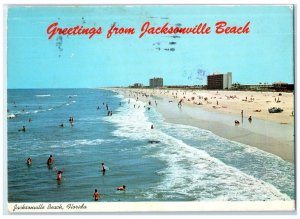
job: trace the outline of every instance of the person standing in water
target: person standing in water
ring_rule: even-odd
[[[100,195],[97,190],[96,188],[95,191],[93,195],[94,201],[98,201],[100,197]]]
[[[100,164],[103,166],[101,166],[103,174],[104,176],[105,174],[106,168],[104,164],[105,163]]]
[[[26,162],[29,167],[32,163],[32,159],[29,157]]]
[[[65,170],[56,170],[57,178],[58,181],[61,181],[62,179],[62,175],[64,171]]]
[[[53,164],[54,163],[54,159],[53,159],[52,155],[50,155],[47,161],[47,165],[49,166]]]
[[[251,115],[248,119],[248,120],[251,124],[252,121],[252,119]]]

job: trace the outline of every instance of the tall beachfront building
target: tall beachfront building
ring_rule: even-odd
[[[153,79],[152,77],[149,81],[149,84],[150,88],[161,87],[163,87],[163,78],[159,78],[155,77]]]
[[[213,73],[212,75],[208,75],[207,78],[207,88],[210,89],[231,89],[232,85],[232,73],[230,72],[226,73],[228,74]]]

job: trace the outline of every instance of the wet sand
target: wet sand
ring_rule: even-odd
[[[167,122],[188,125],[208,130],[219,136],[231,140],[249,145],[278,156],[287,161],[294,162],[294,117],[290,115],[288,111],[293,111],[293,96],[289,93],[283,93],[279,97],[277,93],[245,92],[239,91],[232,96],[237,96],[237,98],[228,98],[228,102],[223,104],[229,106],[220,110],[210,107],[202,105],[198,105],[191,103],[191,96],[189,101],[183,101],[182,106],[178,108],[178,99],[169,95],[171,93],[175,94],[173,90],[134,89],[121,88],[123,89],[112,89],[120,92],[126,97],[137,98],[142,101],[147,102],[150,100],[157,102],[157,106],[152,104],[163,116]],[[269,114],[266,108],[270,102],[265,102],[272,98],[275,96],[281,100],[278,104],[282,103],[282,108],[285,109],[285,114],[279,113]],[[264,109],[260,113],[260,117],[255,114],[252,114],[252,122],[248,121],[249,112],[256,108]],[[213,92],[219,96],[228,96],[230,91],[203,91],[206,92]],[[242,100],[241,96],[247,95],[251,98],[258,99],[256,103],[249,102]],[[239,108],[245,108],[242,118]],[[235,119],[241,123],[237,126],[234,123]],[[187,98],[188,92],[183,91]],[[149,95],[147,98],[144,94]],[[220,102],[219,102],[217,106],[220,106]]]

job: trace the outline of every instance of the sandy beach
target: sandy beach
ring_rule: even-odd
[[[208,130],[224,138],[249,145],[278,156],[290,162],[294,162],[294,93],[274,92],[233,91],[223,91],[164,89],[147,89],[113,88],[113,90],[121,93],[126,97],[137,98],[142,101],[146,102],[151,101],[151,106],[155,107],[157,111],[161,113],[167,122],[181,124],[189,125]],[[268,109],[272,107],[281,107],[284,111],[280,113],[269,113]],[[235,125],[235,120],[239,121],[239,125]],[[251,115],[252,121],[247,120]],[[181,101],[181,106],[177,105]]]

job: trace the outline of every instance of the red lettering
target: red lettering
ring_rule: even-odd
[[[249,28],[250,24],[250,21],[248,21],[244,27],[242,31],[242,33],[248,34],[250,31],[250,26]]]
[[[72,32],[73,35],[77,34],[77,32],[79,28],[79,26],[76,26],[74,29],[73,34]]]
[[[80,26],[77,26],[73,28],[62,28],[58,27],[58,22],[56,22],[52,24],[47,28],[47,34],[49,35],[48,39],[50,39],[57,34],[60,35],[82,35],[80,34],[90,35],[89,38],[90,39],[96,34],[100,34],[102,33],[102,29],[100,26],[98,29],[94,28],[83,28],[83,26],[79,27]]]
[[[216,33],[219,34],[225,33],[226,34],[246,34],[250,32],[250,21],[246,23],[244,27],[239,27],[235,26],[231,27],[227,26],[227,22],[224,21],[220,21],[215,24],[216,28]]]
[[[205,23],[204,25],[201,23],[192,28],[193,27],[180,27],[174,26],[168,27],[169,23],[165,23],[162,27],[150,27],[150,22],[148,21],[144,23],[141,28],[141,33],[138,38],[142,38],[145,34],[208,34],[211,32],[211,28]]]
[[[68,30],[68,28],[65,28],[62,30],[62,34],[65,35],[67,34]]]
[[[167,28],[168,24],[169,23],[165,23],[161,30],[161,33],[166,34],[167,34],[168,30],[168,26]]]
[[[119,28],[114,25],[116,24],[113,24],[110,29],[109,29],[107,34],[107,38],[109,38],[114,34],[133,34],[135,33],[135,29],[133,28],[122,28],[124,27]]]
[[[58,22],[56,22],[50,25],[49,26],[47,29],[47,34],[49,34],[48,40],[49,39],[51,39],[57,32],[57,28]]]
[[[144,23],[141,28],[141,35],[140,33],[139,38],[142,38],[147,31],[150,25],[150,22],[148,21]]]
[[[69,30],[67,32],[68,35],[71,35],[73,32],[74,28],[69,28]]]
[[[222,22],[217,22],[216,25],[216,33],[219,34],[223,33],[224,31],[223,27],[227,25],[228,24],[224,21],[220,21]]]

